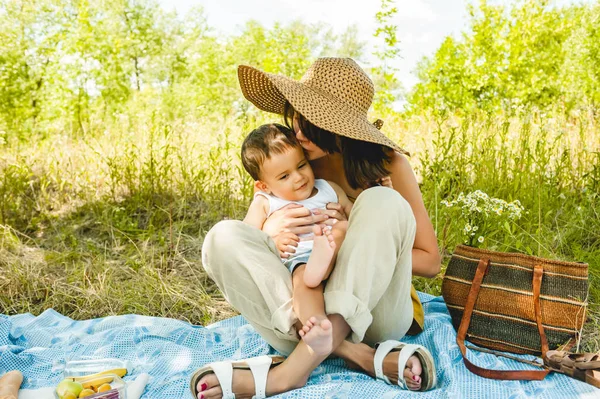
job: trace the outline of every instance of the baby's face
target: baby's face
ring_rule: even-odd
[[[261,180],[267,187],[271,194],[279,198],[290,201],[299,201],[309,198],[312,193],[314,186],[314,175],[311,167],[306,159],[302,147],[290,147],[285,153],[273,155],[262,164],[261,171]]]

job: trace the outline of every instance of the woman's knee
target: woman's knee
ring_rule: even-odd
[[[243,222],[236,220],[223,220],[214,225],[205,236],[202,248],[202,252],[210,252],[214,250],[231,249],[231,245],[237,241],[244,227]]]
[[[395,190],[385,187],[373,187],[362,192],[357,199],[354,208],[368,214],[371,220],[389,220],[395,217],[408,223],[415,223],[414,213],[407,200],[399,193]]]
[[[225,256],[225,254],[230,254],[233,248],[236,248],[236,243],[239,243],[245,227],[242,221],[235,220],[226,220],[219,222],[209,230],[204,239],[202,247],[202,263],[205,269],[209,272],[211,266],[216,266],[228,263],[224,262],[214,261],[214,256]]]
[[[358,197],[356,201],[356,205],[363,203],[365,203],[371,207],[378,207],[382,208],[393,207],[404,207],[405,203],[408,204],[404,198],[396,190],[385,187],[381,187],[373,187],[363,191]]]

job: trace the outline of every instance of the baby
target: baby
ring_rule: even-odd
[[[346,214],[350,214],[352,203],[341,188],[334,183],[319,179],[315,180],[313,172],[293,131],[281,124],[270,124],[260,126],[248,135],[242,145],[241,155],[243,166],[255,181],[256,193],[243,222],[262,230],[263,224],[272,213],[291,203],[300,204],[312,211],[318,209],[325,209],[328,203],[336,202],[342,205]],[[345,236],[348,222],[337,222],[332,226],[314,226],[312,234],[302,235],[295,251],[292,246],[288,252],[280,252],[282,261],[292,274],[303,270],[303,278],[294,280],[293,293],[294,310],[304,324],[298,332],[300,336],[315,353],[328,354],[332,348],[332,335],[331,324],[326,316],[323,301],[323,291],[311,288],[320,287],[323,280],[327,279],[334,265],[336,256]],[[280,235],[274,238],[278,248],[284,243],[287,238]]]

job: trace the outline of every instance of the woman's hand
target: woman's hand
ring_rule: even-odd
[[[342,205],[338,203],[331,202],[326,205],[326,209],[318,209],[313,211],[314,215],[325,215],[329,217],[323,222],[327,225],[333,225],[339,221],[347,221],[348,216],[346,214]]]
[[[330,217],[325,214],[312,214],[310,210],[298,204],[289,204],[273,213],[264,223],[262,230],[274,239],[279,235],[285,233],[291,233],[297,236],[305,234],[311,233],[313,225],[324,222]]]

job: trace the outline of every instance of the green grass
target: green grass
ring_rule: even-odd
[[[49,307],[78,320],[127,313],[177,318],[201,325],[235,315],[201,267],[201,246],[204,235],[213,224],[224,218],[242,218],[251,197],[251,182],[241,168],[237,154],[242,137],[253,126],[273,119],[242,119],[170,122],[153,118],[140,119],[133,124],[108,124],[82,138],[57,135],[0,146],[0,313],[11,314],[26,312],[38,314]],[[528,253],[546,257],[587,262],[590,266],[589,317],[584,329],[583,349],[600,350],[600,240],[600,130],[594,118],[545,117],[533,113],[519,118],[453,118],[441,121],[428,117],[414,117],[406,121],[399,116],[387,117],[385,130],[410,151],[426,205],[437,232],[445,266],[454,247],[463,241],[460,221],[439,203],[445,198],[478,189],[508,201],[519,199],[528,212],[508,232],[503,226],[491,227],[487,248]],[[441,276],[435,279],[414,279],[417,289],[439,295]]]

